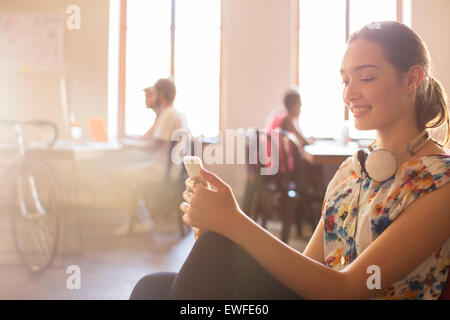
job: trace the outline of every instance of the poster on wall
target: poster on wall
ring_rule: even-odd
[[[34,72],[62,72],[64,65],[64,49],[63,45],[64,29],[64,18],[61,14],[49,13],[0,13],[0,75],[7,75]]]

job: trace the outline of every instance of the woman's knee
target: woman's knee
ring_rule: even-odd
[[[214,232],[209,231],[200,235],[200,236],[195,243],[194,247],[210,247],[215,249],[218,247],[230,247],[235,246],[234,242],[233,242],[227,238],[219,234]]]
[[[233,263],[235,255],[238,250],[238,246],[233,242],[221,235],[213,232],[206,232],[197,239],[180,272],[184,274],[193,272],[196,275],[201,269],[203,273],[211,268],[215,269],[222,265],[227,265]]]
[[[130,300],[138,300],[161,299],[166,299],[167,295],[174,280],[177,274],[172,272],[158,272],[143,277],[138,281],[133,290],[130,296]]]

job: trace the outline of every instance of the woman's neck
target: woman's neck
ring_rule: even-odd
[[[406,151],[406,145],[414,139],[419,136],[420,132],[416,126],[411,126],[410,123],[406,123],[402,124],[400,123],[395,126],[390,127],[377,130],[377,148],[384,149],[388,150],[394,154],[399,162],[407,161],[411,156]]]
[[[377,144],[378,148],[382,149],[386,149],[390,151],[395,154],[401,152],[405,150],[405,145],[418,136],[420,132],[417,130],[408,130],[410,131],[405,131],[401,134],[397,134],[386,132],[381,132],[377,131]]]

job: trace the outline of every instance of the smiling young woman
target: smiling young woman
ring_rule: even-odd
[[[396,22],[385,22],[381,24],[370,25],[353,34],[349,39],[347,51],[342,63],[341,73],[344,86],[344,101],[355,117],[355,127],[360,130],[377,129],[377,142],[390,136],[390,132],[399,132],[410,133],[407,137],[411,139],[426,128],[433,128],[444,125],[446,131],[445,138],[441,143],[447,143],[449,134],[448,119],[448,110],[445,92],[438,81],[431,76],[431,59],[425,45],[418,35],[406,26]],[[395,141],[389,142],[395,146]]]
[[[448,141],[449,119],[444,90],[431,75],[429,55],[420,37],[408,27],[396,22],[379,22],[365,27],[350,37],[341,68],[344,101],[355,117],[355,127],[361,130],[376,129],[378,136],[373,148],[384,150],[393,156],[396,165],[393,176],[383,181],[376,181],[368,175],[360,174],[350,158],[343,162],[328,186],[323,205],[322,217],[304,252],[300,253],[279,240],[246,216],[239,207],[230,187],[213,173],[203,170],[201,175],[214,188],[210,189],[187,180],[184,201],[180,206],[184,213],[184,221],[202,232],[179,273],[159,273],[145,277],[135,286],[131,299],[302,299],[437,299],[441,295],[448,277],[450,261],[450,158],[439,144]],[[421,133],[431,127],[442,128],[446,133],[445,141],[436,142]],[[379,270],[379,285],[368,285],[368,270]],[[419,136],[421,144],[409,143]]]

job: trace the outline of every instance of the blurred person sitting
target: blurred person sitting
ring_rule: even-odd
[[[290,88],[285,92],[283,100],[285,108],[276,110],[269,117],[267,128],[269,133],[273,130],[279,128],[284,130],[290,133],[292,138],[296,145],[299,153],[298,161],[296,164],[293,152],[297,150],[291,150],[289,144],[286,149],[287,162],[284,158],[285,156],[280,150],[279,158],[280,162],[279,172],[293,172],[297,186],[302,193],[311,201],[321,201],[325,191],[323,186],[322,169],[321,165],[314,165],[309,163],[304,157],[304,146],[315,143],[315,137],[306,138],[300,128],[299,123],[299,119],[302,105],[300,95],[297,88]],[[304,237],[309,237],[312,233],[312,225],[303,225],[307,229],[304,233]],[[316,220],[316,217],[311,216],[309,220]],[[298,210],[305,210],[306,208],[299,207]],[[313,214],[311,211],[307,214]],[[285,163],[288,165],[286,169]]]
[[[172,106],[176,96],[176,87],[172,79],[160,79],[151,87],[144,89],[147,108],[151,109],[157,114],[153,124],[144,135],[136,137],[129,136],[122,141],[126,150],[125,156],[127,157],[123,166],[118,172],[116,184],[122,208],[127,212],[127,222],[114,231],[117,235],[126,234],[132,231],[145,231],[149,230],[151,223],[140,219],[133,225],[133,220],[137,215],[139,208],[146,209],[145,200],[149,194],[158,193],[159,184],[163,184],[165,178],[170,179],[176,178],[177,170],[171,170],[171,176],[165,177],[171,149],[173,145],[172,136],[175,130],[182,129],[188,130],[186,116]],[[154,190],[145,189],[150,184]]]
[[[315,137],[306,138],[302,132],[299,125],[299,120],[302,104],[300,94],[296,88],[289,88],[284,95],[284,108],[277,110],[269,116],[267,128],[268,132],[278,128],[282,129],[292,134],[292,137],[300,153],[300,168],[294,169],[294,163],[293,150],[288,149],[287,158],[288,169],[284,167],[284,154],[280,153],[280,172],[297,170],[298,175],[299,185],[312,190],[312,186],[319,189],[321,188],[320,184],[314,171],[321,170],[321,168],[313,166],[303,157],[304,151],[304,146],[315,143]]]
[[[268,131],[273,129],[280,128],[285,130],[293,134],[297,140],[296,143],[302,153],[304,146],[314,143],[315,139],[311,137],[312,138],[306,138],[302,132],[299,125],[299,118],[301,111],[301,107],[302,105],[300,95],[297,89],[293,88],[289,88],[286,92],[284,96],[284,108],[275,110],[275,114],[269,115],[269,122],[267,127]]]

